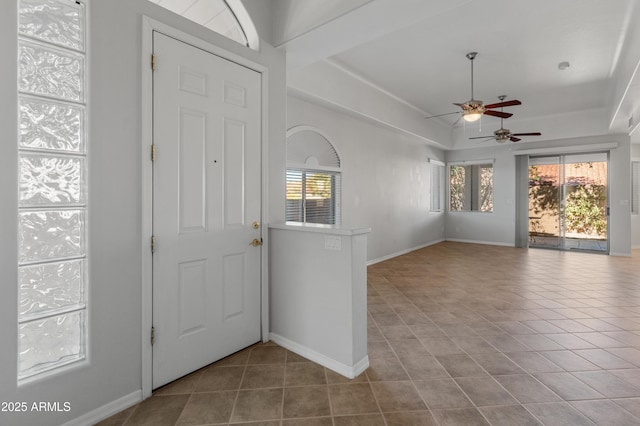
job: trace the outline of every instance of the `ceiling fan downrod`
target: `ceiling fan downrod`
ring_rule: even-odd
[[[471,62],[471,101],[475,100],[474,95],[474,67],[473,62],[476,57],[478,53],[479,52],[470,52],[466,54],[466,56]]]

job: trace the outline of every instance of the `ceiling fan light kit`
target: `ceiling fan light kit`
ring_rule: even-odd
[[[495,131],[493,136],[484,136],[469,138],[470,139],[483,139],[487,141],[493,139],[499,143],[503,143],[508,141],[517,142],[522,139],[516,136],[541,136],[541,132],[519,133],[511,133],[510,129],[505,129],[503,125],[503,117],[501,117],[501,128]],[[497,105],[505,106],[514,101],[504,101],[507,95],[501,95],[497,98],[499,98],[501,102]],[[518,104],[521,103],[517,100]]]

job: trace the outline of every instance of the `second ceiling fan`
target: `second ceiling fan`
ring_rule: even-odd
[[[501,118],[501,128],[495,131],[493,136],[487,136],[473,137],[468,139],[483,139],[488,140],[495,139],[497,142],[502,143],[508,141],[517,142],[522,139],[517,136],[541,136],[541,132],[515,133],[511,133],[510,129],[505,129],[503,125],[503,118]],[[503,95],[499,96],[501,103],[509,103],[504,101],[507,95]]]
[[[474,99],[474,85],[473,62],[478,54],[477,52],[471,52],[466,54],[466,57],[471,61],[471,98],[469,101],[462,103],[453,103],[462,109],[463,111],[447,113],[425,118],[433,118],[448,115],[462,113],[462,117],[465,121],[470,122],[477,121],[483,114],[498,117],[502,119],[511,117],[513,114],[502,111],[496,111],[493,109],[519,105],[522,103],[518,100],[513,100],[486,105],[483,104],[483,101]]]

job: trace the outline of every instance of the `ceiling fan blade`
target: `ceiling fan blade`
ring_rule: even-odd
[[[503,118],[508,118],[512,116],[513,114],[500,111],[489,110],[485,110],[483,114],[488,115]]]
[[[485,108],[491,109],[496,108],[500,108],[504,107],[511,106],[521,105],[521,101],[517,100],[509,100],[511,101],[506,101],[488,105],[485,105]]]
[[[455,111],[457,112],[453,112],[441,114],[427,117],[423,117],[426,119],[434,118],[439,117],[445,116],[447,115],[458,114],[462,113],[459,111]]]
[[[517,142],[521,140],[522,139],[512,136],[511,135],[510,140],[513,142]]]
[[[467,139],[494,139],[494,136],[482,136],[478,137],[473,137]]]
[[[539,132],[532,132],[530,133],[515,133],[511,135],[513,136],[541,136],[541,133]]]

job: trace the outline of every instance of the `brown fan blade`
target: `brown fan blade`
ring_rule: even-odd
[[[434,118],[443,116],[455,114],[460,114],[461,112],[459,111],[455,111],[457,112],[446,113],[432,116],[426,117],[424,118],[427,119]]]
[[[532,132],[530,133],[515,133],[511,135],[513,136],[541,136],[541,133],[539,132]]]
[[[511,135],[510,140],[513,142],[517,142],[521,140],[522,139],[512,136]]]
[[[495,137],[493,136],[483,136],[479,137],[472,137],[467,139],[485,139],[485,138],[489,139],[493,139]]]
[[[500,111],[489,110],[485,110],[484,113],[486,115],[494,116],[502,118],[508,118],[512,116],[513,114]]]
[[[509,100],[511,101],[506,101],[488,105],[485,105],[485,108],[489,109],[500,108],[504,107],[511,106],[521,105],[521,101],[517,100]]]

